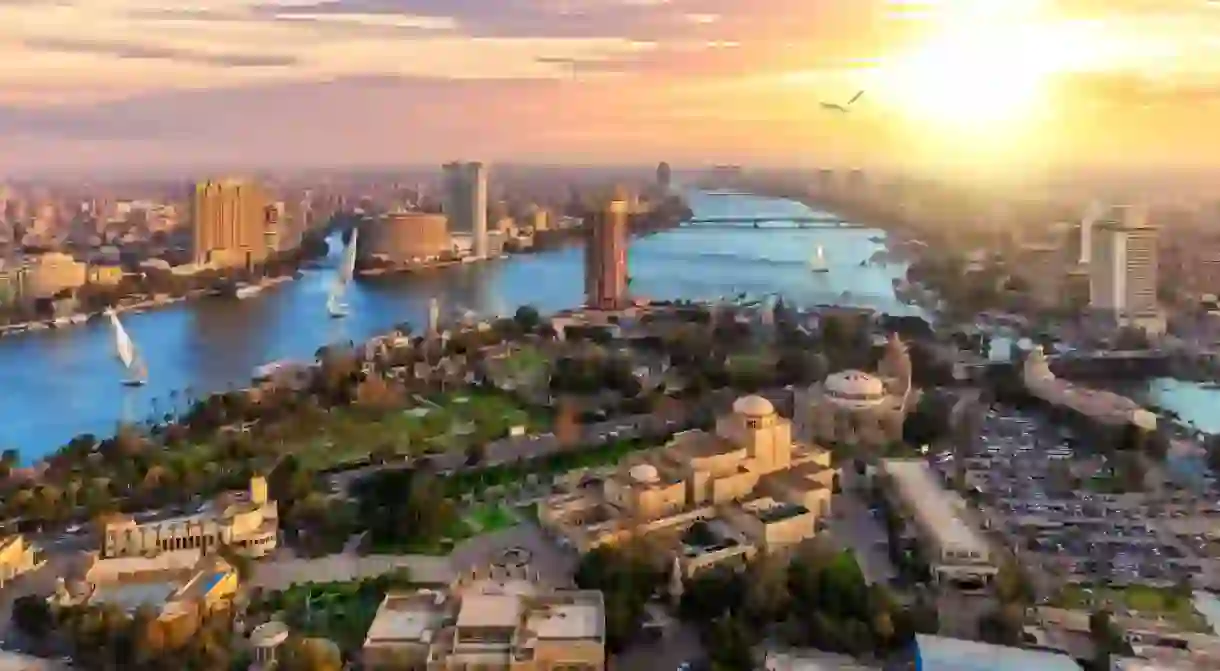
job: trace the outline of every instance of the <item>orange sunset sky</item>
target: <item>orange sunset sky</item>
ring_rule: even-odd
[[[172,2],[167,0],[0,0],[0,171],[211,165],[307,166],[438,162],[457,157],[534,162],[732,161],[745,163],[1043,167],[1069,163],[1213,167],[1220,162],[1220,4],[1201,0],[309,0]],[[867,92],[848,116],[821,111],[819,101],[844,102],[861,88]]]

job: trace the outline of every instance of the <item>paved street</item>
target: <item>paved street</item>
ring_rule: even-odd
[[[872,516],[868,506],[854,486],[856,474],[844,472],[843,479],[844,485],[842,493],[834,497],[833,514],[830,525],[830,534],[835,543],[844,548],[853,550],[866,580],[871,583],[886,584],[898,575],[889,558],[886,532],[881,521]]]
[[[675,623],[672,630],[660,641],[634,645],[609,660],[608,671],[676,671],[683,661],[702,659],[705,654],[697,632],[692,626],[679,623]]]
[[[428,583],[447,583],[455,577],[455,572],[447,557],[439,557],[419,555],[372,555],[363,557],[350,554],[337,554],[313,559],[269,559],[253,563],[254,569],[249,585],[265,589],[280,590],[298,583],[342,581],[375,577],[402,568],[406,568],[417,581]]]
[[[474,537],[458,545],[450,556],[449,561],[454,570],[463,571],[478,566],[483,566],[498,560],[505,549],[522,548],[530,554],[529,565],[538,572],[539,578],[545,583],[560,586],[570,586],[578,559],[574,554],[562,551],[532,522],[526,522],[514,527]]]

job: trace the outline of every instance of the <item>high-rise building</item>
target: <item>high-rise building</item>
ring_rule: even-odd
[[[450,232],[468,234],[472,237],[472,253],[477,258],[486,258],[488,251],[487,218],[488,193],[487,188],[487,170],[483,163],[476,162],[453,162],[443,165],[445,193],[443,209],[448,218]]]
[[[427,328],[427,336],[434,337],[439,333],[440,313],[440,307],[439,300],[434,297],[429,300],[429,304]]]
[[[193,251],[195,263],[226,267],[246,266],[265,260],[268,250],[266,233],[268,224],[267,197],[262,188],[256,183],[239,180],[220,180],[196,183],[192,203]]]
[[[659,163],[656,169],[656,185],[663,191],[668,191],[671,185],[672,175],[670,165],[664,161]]]
[[[1092,201],[1088,207],[1080,223],[1079,238],[1079,263],[1083,265],[1089,264],[1092,252],[1093,231],[1099,219],[1105,214],[1104,207],[1097,201]]]
[[[585,282],[586,302],[588,307],[603,310],[615,310],[625,307],[627,295],[627,262],[626,251],[628,235],[628,197],[624,188],[618,187],[604,211],[595,215],[586,223]]]
[[[1090,307],[1098,313],[1113,317],[1120,323],[1132,323],[1158,314],[1157,288],[1158,274],[1157,229],[1147,223],[1144,210],[1133,207],[1117,208],[1113,215],[1098,222],[1091,231],[1090,272]]]

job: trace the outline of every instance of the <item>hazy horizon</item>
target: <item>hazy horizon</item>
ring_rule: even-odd
[[[180,9],[150,0],[0,0],[0,175],[135,173],[226,169],[291,169],[428,165],[462,157],[498,162],[606,165],[735,163],[770,167],[830,165],[1004,176],[1051,175],[1067,167],[1201,171],[1220,169],[1220,129],[1212,124],[1220,105],[1220,4],[1194,0],[614,0],[212,0],[206,9]],[[844,102],[862,88],[866,92],[849,115],[825,111],[820,102]]]

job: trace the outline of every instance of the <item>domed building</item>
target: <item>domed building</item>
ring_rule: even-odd
[[[796,392],[794,400],[794,420],[798,438],[816,444],[833,444],[879,448],[902,438],[902,428],[908,411],[913,407],[910,359],[905,344],[893,333],[887,340],[883,357],[876,375],[852,369],[829,374],[823,382]]]
[[[760,551],[777,550],[814,536],[818,521],[828,515],[835,477],[828,451],[793,440],[793,423],[778,414],[771,402],[759,395],[737,398],[730,413],[719,417],[713,432],[697,430],[680,433],[665,445],[631,454],[602,484],[603,488],[553,496],[539,507],[539,522],[564,545],[584,551],[641,534],[671,548],[686,576],[715,564],[745,561]],[[702,533],[687,533],[700,521]]]

